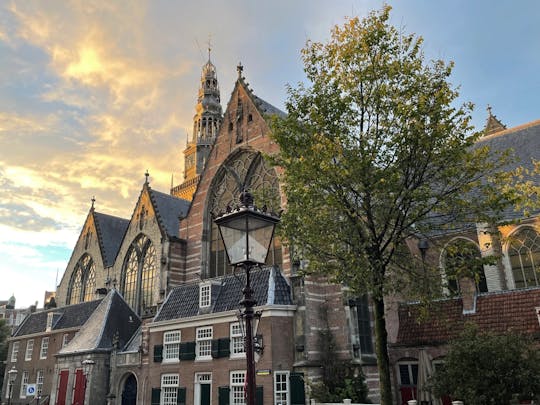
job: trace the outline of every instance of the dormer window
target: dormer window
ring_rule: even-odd
[[[209,283],[203,283],[205,284],[200,284],[199,293],[199,307],[201,308],[205,308],[210,307],[211,303],[211,284]]]
[[[54,314],[55,313],[51,312],[47,314],[46,332],[50,332],[52,329],[53,324]]]

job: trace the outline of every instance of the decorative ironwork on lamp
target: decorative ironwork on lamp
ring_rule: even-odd
[[[253,297],[253,291],[251,287],[250,272],[253,268],[265,264],[276,224],[281,220],[276,214],[267,212],[265,205],[261,210],[255,206],[253,196],[245,189],[240,196],[240,204],[235,207],[228,206],[226,212],[219,215],[215,220],[220,232],[230,264],[244,269],[246,276],[245,286],[243,290],[243,298],[240,304],[245,308],[239,319],[245,344],[246,358],[246,389],[247,405],[255,405],[255,373],[254,352],[262,353],[264,347],[261,335],[260,339],[254,340],[253,320],[257,319],[257,325],[260,315],[255,314],[253,309],[257,302]]]

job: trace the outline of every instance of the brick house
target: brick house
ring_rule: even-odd
[[[430,236],[424,252],[426,262],[440,270],[442,299],[430,304],[430,314],[420,317],[420,305],[416,303],[407,303],[405,299],[394,299],[394,310],[389,323],[390,357],[394,373],[395,396],[402,405],[417,395],[417,378],[420,350],[426,351],[434,364],[443,362],[448,343],[462,332],[465,322],[477,324],[480,330],[501,333],[511,330],[532,336],[536,340],[540,339],[540,326],[537,312],[540,305],[540,219],[538,211],[533,211],[526,216],[521,212],[509,208],[502,224],[470,224],[458,231]],[[489,114],[484,135],[478,142],[479,146],[488,146],[495,150],[510,150],[514,158],[509,170],[519,166],[532,170],[535,161],[540,160],[540,121],[536,121],[507,130],[488,108]],[[448,277],[457,261],[461,263],[474,263],[474,258],[495,255],[497,259],[495,263],[484,265],[478,269],[479,276],[476,282],[465,276],[454,281]],[[540,180],[531,174],[527,179],[538,186]],[[413,252],[420,253],[417,247],[413,246]],[[450,403],[447,397],[442,403]]]
[[[65,383],[60,387],[65,396],[67,392],[67,378],[83,379],[81,359],[75,359],[71,365],[71,373],[66,373],[67,367],[63,367],[59,361],[59,354],[65,352],[81,339],[81,330],[90,326],[92,318],[105,307],[118,311],[122,309],[135,316],[127,305],[121,306],[117,303],[124,300],[113,289],[106,298],[71,305],[33,313],[26,318],[11,338],[9,344],[7,364],[7,369],[15,368],[18,372],[14,382],[10,388],[8,378],[5,379],[2,398],[9,398],[9,387],[11,390],[11,404],[26,404],[38,397],[41,399],[40,403],[49,403],[50,397],[57,396],[56,380],[59,375],[65,376]],[[36,384],[36,396],[27,396],[27,384]],[[91,334],[95,336],[101,329],[96,327],[91,329]],[[69,390],[68,399],[71,399],[71,394],[73,390]],[[115,305],[110,306],[112,299]],[[71,388],[74,382],[70,380]],[[130,330],[125,327],[121,330]]]

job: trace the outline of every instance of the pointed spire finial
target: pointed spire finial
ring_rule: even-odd
[[[490,135],[494,133],[499,132],[506,129],[506,127],[492,112],[492,107],[488,103],[487,108],[488,116],[486,122],[485,128],[484,129],[485,135]]]
[[[95,196],[92,196],[91,201],[91,209],[94,209],[94,205],[95,201],[96,201]]]
[[[149,182],[149,173],[148,168],[145,173],[145,184],[148,184]]]
[[[239,62],[237,66],[238,77],[240,78],[242,77],[243,67],[241,62]]]
[[[208,39],[208,61],[212,60],[211,59],[211,48],[212,50],[211,43],[211,34],[209,34]]]

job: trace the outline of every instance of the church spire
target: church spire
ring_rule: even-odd
[[[223,119],[223,114],[220,102],[220,92],[216,68],[211,60],[211,53],[212,49],[209,41],[208,46],[208,60],[202,67],[196,107],[196,112],[193,118],[193,131],[184,151],[184,182],[178,186],[171,188],[171,194],[186,199],[191,200],[193,194],[196,188],[198,182],[198,178],[202,172],[216,138]]]

